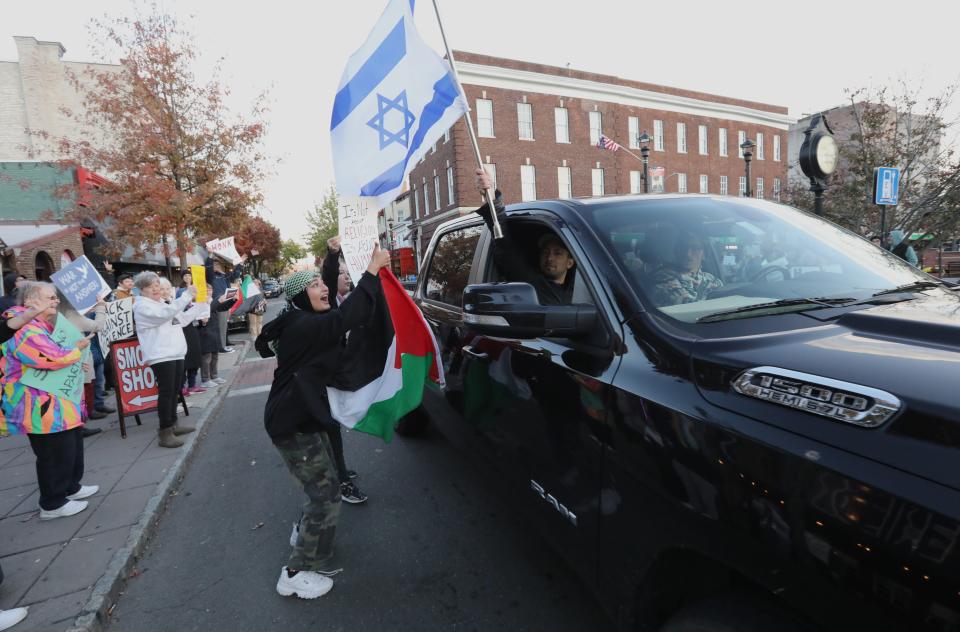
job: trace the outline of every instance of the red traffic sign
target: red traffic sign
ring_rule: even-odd
[[[156,410],[159,397],[158,388],[155,375],[150,367],[145,364],[141,347],[137,338],[111,343],[111,354],[116,382],[116,387],[122,415],[133,415]]]

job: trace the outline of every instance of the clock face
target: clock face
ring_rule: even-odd
[[[824,175],[831,175],[836,168],[838,162],[839,154],[838,145],[832,136],[825,135],[818,140],[816,148],[816,158],[817,166]]]

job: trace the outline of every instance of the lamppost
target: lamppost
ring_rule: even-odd
[[[745,193],[745,197],[752,197],[751,188],[751,169],[750,165],[753,154],[754,142],[748,138],[745,142],[740,145],[745,163],[746,188]]]
[[[641,146],[641,152],[643,167],[643,174],[644,192],[645,194],[649,193],[648,166],[649,146],[650,138],[645,130],[638,139]]]

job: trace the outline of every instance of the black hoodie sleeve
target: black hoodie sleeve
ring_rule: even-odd
[[[322,266],[322,272],[321,277],[329,292],[331,308],[336,309],[337,305],[336,299],[338,292],[338,285],[340,265],[340,251],[329,250],[324,260]]]

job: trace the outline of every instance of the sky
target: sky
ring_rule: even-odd
[[[785,106],[793,118],[844,103],[844,89],[892,84],[903,78],[929,96],[960,79],[955,30],[960,20],[960,3],[935,0],[852,2],[817,0],[789,3],[778,0],[677,0],[655,3],[632,0],[482,0],[438,0],[452,48],[618,76],[635,80]],[[264,143],[265,152],[278,162],[264,186],[265,202],[260,215],[279,227],[284,238],[302,239],[306,226],[304,217],[334,181],[328,126],[334,97],[347,58],[364,41],[386,4],[386,0],[273,0],[266,2],[239,0],[155,0],[160,9],[175,15],[194,34],[201,54],[196,75],[205,79],[217,58],[223,58],[223,79],[232,92],[228,103],[235,112],[244,112],[260,92],[269,91],[269,130]],[[88,25],[90,18],[134,14],[132,0],[33,0],[26,2],[5,1],[0,26],[0,60],[16,61],[15,35],[62,42],[67,51],[64,59],[74,61],[114,61],[93,58]],[[417,0],[415,19],[423,38],[440,53],[442,44],[431,0]]]

